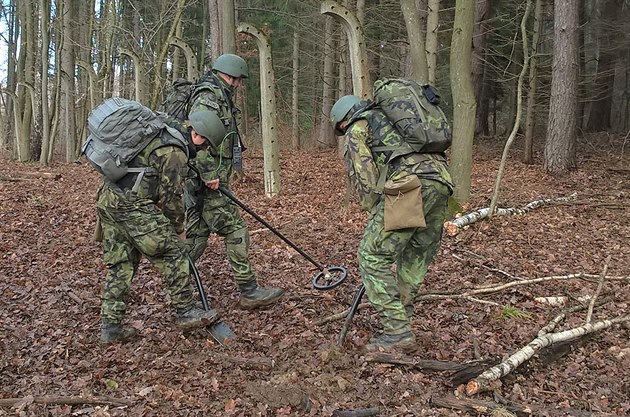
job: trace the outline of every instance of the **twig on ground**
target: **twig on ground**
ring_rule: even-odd
[[[334,321],[346,318],[346,317],[350,311],[350,308],[347,309],[343,311],[323,318],[315,322],[313,323],[318,326]],[[362,303],[358,305],[357,310],[358,311],[359,309],[368,307],[371,304],[367,303]]]
[[[16,398],[10,398],[0,399],[0,407],[13,407],[17,405],[39,404],[54,405],[66,404],[67,405],[78,405],[82,404],[99,405],[126,406],[133,404],[133,400],[108,397],[84,397],[62,396],[26,396],[28,397]]]
[[[609,264],[611,259],[611,254],[606,259],[602,273],[600,277],[598,285],[596,291],[591,300],[588,308],[586,320],[586,324],[590,324],[592,317],[593,309],[597,298],[601,292],[607,272]]]
[[[521,417],[531,416],[532,411],[529,407],[510,405],[502,405],[488,401],[475,400],[466,398],[458,398],[452,395],[440,396],[433,395],[430,400],[430,403],[438,407],[448,408],[470,412],[474,414],[479,414],[496,416],[511,416],[515,415]]]

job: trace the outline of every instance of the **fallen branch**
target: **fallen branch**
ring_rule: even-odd
[[[82,404],[97,405],[128,406],[133,404],[132,400],[107,397],[77,397],[55,396],[26,396],[28,397],[16,398],[10,398],[0,399],[0,407],[12,407],[18,405],[38,404],[55,405],[59,405],[63,404],[68,405],[78,405]]]
[[[380,414],[380,410],[377,406],[373,408],[360,409],[352,410],[334,410],[332,414],[333,417],[367,417],[376,416]]]
[[[557,280],[586,279],[599,278],[599,276],[590,274],[581,274],[571,274],[563,276],[552,276],[529,279],[525,279],[502,284],[494,284],[478,286],[462,293],[447,292],[441,293],[429,293],[419,294],[416,300],[420,300],[424,301],[445,299],[466,298],[481,294],[490,294],[517,286],[534,284]],[[624,276],[622,277],[608,277],[609,280],[630,280],[630,276]]]
[[[526,346],[515,353],[502,363],[489,369],[476,378],[468,382],[466,386],[466,394],[471,396],[482,391],[486,390],[490,383],[510,373],[523,363],[533,357],[538,351],[555,343],[569,341],[588,334],[593,333],[611,327],[613,324],[626,322],[630,321],[630,315],[625,315],[609,320],[603,320],[598,322],[586,324],[582,326],[556,333],[552,333],[537,337]]]
[[[560,322],[565,318],[568,313],[574,313],[583,310],[587,307],[583,305],[577,305],[570,308],[559,314],[550,321],[547,325],[540,329],[537,335],[539,337],[549,333],[553,331]],[[606,298],[597,303],[598,307],[611,301],[611,298]]]
[[[454,236],[464,227],[490,216],[490,207],[486,207],[472,212],[444,223],[444,227],[449,235]],[[493,216],[504,215],[509,215],[524,214],[534,209],[557,202],[560,202],[573,200],[577,197],[577,193],[574,193],[569,196],[560,197],[553,199],[544,199],[533,201],[520,208],[497,208],[493,214]]]
[[[343,311],[323,318],[324,319],[318,320],[317,322],[313,323],[318,326],[334,321],[346,318],[346,317],[350,311],[350,308],[347,309]],[[365,308],[369,306],[371,304],[366,303],[362,303],[357,307],[357,311],[361,308]]]
[[[611,254],[607,258],[601,275],[599,281],[596,291],[591,300],[588,308],[586,320],[586,324],[590,323],[592,318],[593,309],[597,298],[601,292],[607,272],[610,260],[611,260]]]
[[[509,405],[503,405],[493,402],[469,399],[465,398],[458,398],[452,395],[441,396],[431,395],[430,404],[440,407],[470,412],[474,414],[499,415],[507,416],[514,415],[521,417],[526,417],[531,416],[532,410],[528,407]]]

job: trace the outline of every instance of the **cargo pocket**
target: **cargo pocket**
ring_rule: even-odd
[[[415,175],[410,175],[400,179],[394,180],[388,180],[385,184],[383,191],[385,199],[384,208],[384,230],[389,231],[415,227],[426,227],[424,215],[421,188],[421,180]]]

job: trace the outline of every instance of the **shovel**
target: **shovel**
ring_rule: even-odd
[[[206,327],[206,330],[217,343],[223,347],[231,340],[236,339],[236,334],[231,330],[229,326],[222,321],[218,321]],[[196,286],[199,293],[204,311],[208,311],[209,307],[199,272],[189,254],[188,260],[195,279]]]

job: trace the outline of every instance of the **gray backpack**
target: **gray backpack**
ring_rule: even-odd
[[[166,129],[168,134],[163,146],[172,145],[177,146],[187,152],[186,140],[176,129],[170,127],[166,124],[167,116],[153,111],[139,103],[135,101],[119,98],[109,98],[92,110],[88,117],[88,124],[89,136],[82,149],[82,153],[86,156],[91,165],[111,183],[116,183],[129,173],[138,173],[133,189],[137,188],[147,168],[143,167],[129,167],[130,162],[141,152],[160,134]]]

